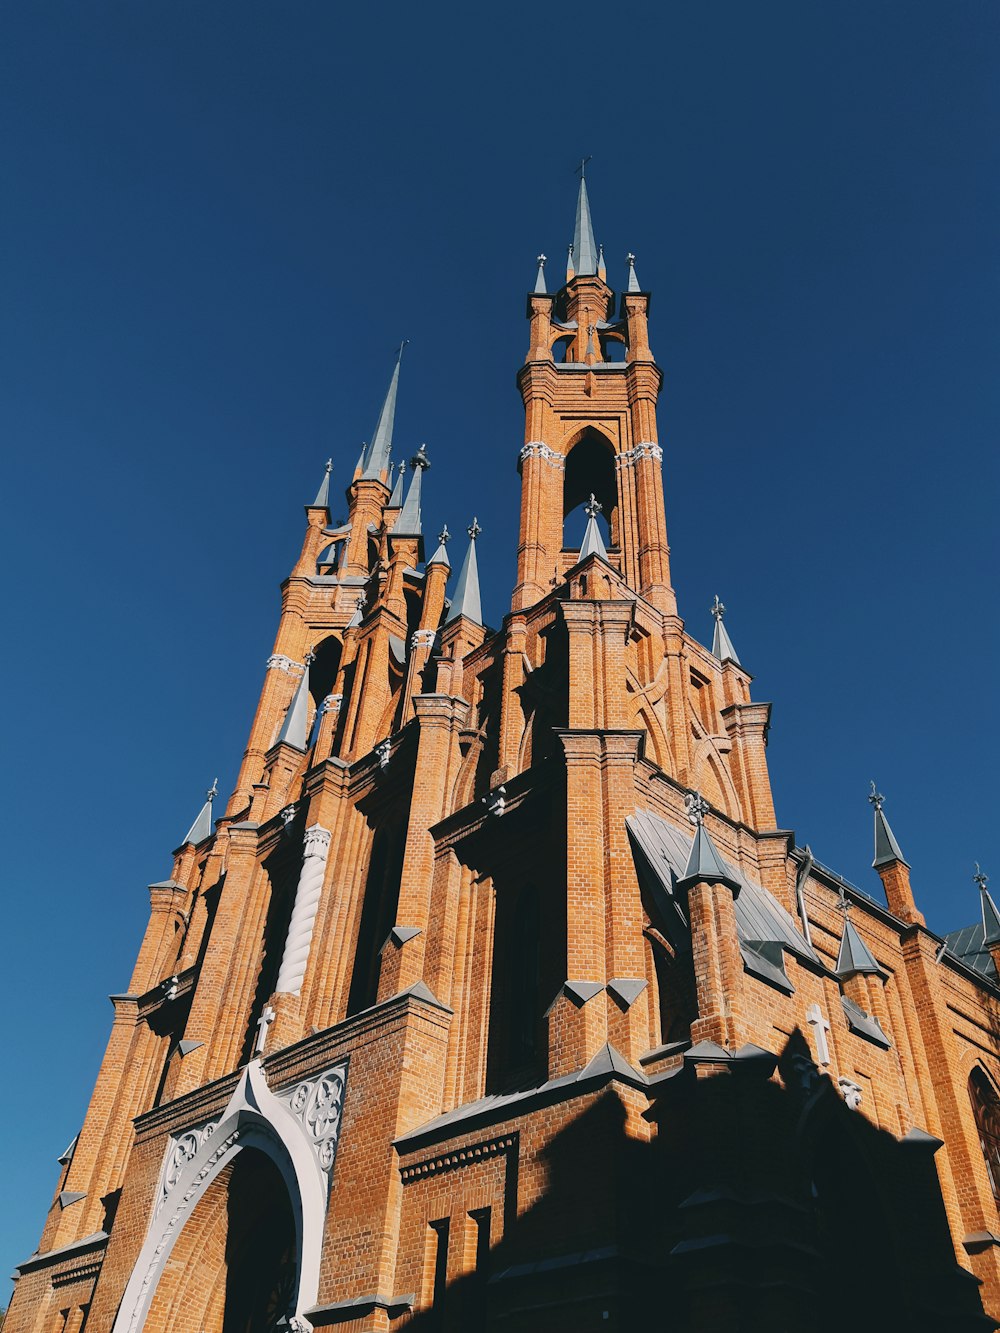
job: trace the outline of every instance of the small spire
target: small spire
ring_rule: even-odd
[[[608,559],[607,552],[597,520],[597,515],[602,511],[602,507],[591,492],[588,503],[584,506],[584,511],[588,518],[584,538],[577,561],[581,561],[592,555],[599,555],[604,561]]]
[[[635,262],[636,256],[630,252],[626,257],[628,268],[627,292],[641,292],[641,287],[638,280],[635,267]]]
[[[182,845],[187,842],[197,846],[210,836],[213,828],[212,807],[214,799],[218,792],[218,779],[216,778],[206,793],[206,799],[194,822],[182,841]]]
[[[840,889],[840,909],[843,915],[843,933],[835,969],[837,975],[842,981],[859,974],[869,974],[882,975],[882,970],[868,948],[849,919],[850,905],[845,892]]]
[[[435,564],[440,564],[450,569],[450,560],[447,554],[446,546],[451,537],[446,524],[438,537],[438,546],[428,562],[428,565]]]
[[[475,516],[467,530],[470,540],[466,555],[459,574],[449,613],[449,621],[463,615],[478,624],[483,625],[476,545],[477,539],[482,531]]]
[[[726,867],[704,824],[704,817],[710,808],[709,803],[696,791],[690,791],[685,796],[685,806],[689,820],[695,825],[695,833],[685,872],[674,888],[680,889],[689,888],[698,883],[721,883],[731,888],[735,897],[739,892],[741,886]]]
[[[308,725],[309,683],[310,666],[315,656],[311,650],[306,655],[303,674],[286,712],[284,720],[275,743],[284,742],[304,752],[308,747]]]
[[[726,609],[717,594],[710,609],[716,623],[714,632],[712,652],[722,663],[730,659],[736,666],[741,664],[731,639],[723,623],[723,618]]]
[[[579,168],[580,176],[572,254],[576,275],[596,275],[598,266],[598,254],[594,236],[585,177],[585,166],[590,157],[582,160]]]
[[[345,626],[345,629],[355,628],[361,625],[364,609],[367,603],[367,599],[363,593],[358,596],[356,601],[355,610],[350,619]]]
[[[362,455],[362,473],[365,478],[380,479],[389,466],[389,457],[392,441],[401,357],[408,340],[404,340],[398,348],[395,364],[389,386],[372,440]]]
[[[403,500],[404,478],[406,470],[406,465],[405,461],[401,461],[398,465],[398,476],[388,503],[387,508],[401,508],[403,504]]]
[[[535,284],[533,289],[535,294],[547,294],[547,290],[544,271],[546,260],[545,254],[539,254],[537,258],[537,274]]]
[[[421,536],[421,489],[423,473],[431,466],[425,452],[425,447],[422,443],[417,452],[410,460],[410,466],[414,474],[405,501],[393,531],[393,536]]]
[[[976,866],[976,872],[973,878],[980,891],[982,916],[984,931],[984,945],[988,947],[1000,943],[1000,914],[987,888],[988,876],[982,872],[977,861]]]
[[[575,273],[574,262],[574,248],[572,243],[568,246],[567,255],[566,278],[567,283],[573,278]]]
[[[875,855],[872,867],[878,869],[882,866],[895,862],[899,862],[908,867],[909,863],[905,859],[893,834],[883,810],[884,796],[878,792],[874,780],[871,780],[871,792],[868,798],[874,809]]]
[[[324,476],[314,501],[311,507],[316,508],[320,507],[325,508],[329,508],[329,498],[330,476],[333,468],[332,459],[328,459],[326,463]]]
[[[597,270],[597,276],[605,281],[607,276],[603,247],[601,244],[598,249]]]

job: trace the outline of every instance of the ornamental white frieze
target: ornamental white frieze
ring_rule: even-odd
[[[339,1065],[328,1070],[314,1079],[300,1082],[292,1090],[276,1093],[278,1099],[284,1101],[298,1120],[322,1170],[328,1175],[333,1169],[340,1132],[346,1080],[346,1065]]]

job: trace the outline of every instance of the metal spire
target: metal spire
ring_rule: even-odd
[[[713,640],[712,653],[722,662],[730,660],[737,665],[741,664],[731,639],[723,623],[723,618],[726,609],[717,594],[710,610],[716,622]]]
[[[603,245],[600,245],[598,249],[597,270],[597,274],[602,280],[606,280],[606,265],[604,256]]]
[[[627,292],[641,292],[641,287],[638,280],[635,268],[635,262],[636,256],[630,252],[626,258],[628,269]]]
[[[422,443],[417,452],[409,462],[414,474],[402,509],[393,530],[393,536],[422,536],[421,519],[421,484],[424,471],[431,466],[425,452],[425,447]]]
[[[836,964],[834,971],[842,981],[859,974],[872,974],[881,975],[882,970],[855,928],[849,917],[850,905],[845,892],[841,888],[840,895],[840,906],[844,921],[842,938]]]
[[[733,890],[734,896],[738,895],[741,886],[724,864],[714,843],[704,825],[704,816],[710,808],[709,804],[696,790],[686,793],[685,804],[688,818],[696,827],[693,842],[684,874],[677,883],[676,888],[692,887],[697,883],[719,883],[727,885]]]
[[[1000,914],[987,888],[988,876],[982,872],[977,861],[976,866],[976,872],[973,878],[979,889],[981,896],[981,904],[984,933],[984,944],[987,948],[1000,942]]]
[[[367,599],[363,593],[357,597],[355,610],[350,619],[345,626],[345,630],[351,628],[356,628],[361,625],[364,609],[367,603]]]
[[[470,538],[469,546],[457,582],[449,613],[449,621],[463,615],[478,624],[483,625],[476,547],[476,541],[482,530],[475,517],[467,530]]]
[[[547,294],[544,271],[546,260],[546,256],[540,253],[537,259],[537,274],[534,289],[534,293],[539,294]]]
[[[894,862],[899,862],[910,867],[902,853],[883,812],[884,796],[878,792],[874,780],[871,781],[871,793],[868,798],[874,809],[875,857],[872,864],[876,869]]]
[[[389,456],[392,440],[401,357],[408,340],[404,340],[399,347],[389,387],[379,417],[374,435],[362,455],[362,474],[365,478],[380,480],[389,465]]]
[[[575,275],[596,275],[598,266],[598,254],[594,236],[585,178],[585,167],[590,158],[584,158],[580,165],[580,184],[577,205],[572,255]]]
[[[211,835],[213,829],[212,806],[214,799],[218,792],[218,779],[215,778],[211,787],[206,793],[206,799],[194,822],[182,841],[182,843],[200,844]]]
[[[401,508],[403,504],[403,480],[405,475],[406,467],[405,461],[401,461],[398,465],[398,476],[388,503],[387,508]]]
[[[428,565],[433,564],[440,564],[445,566],[450,569],[450,560],[447,554],[446,545],[451,536],[446,525],[445,525],[438,537],[438,546],[428,562]]]
[[[311,650],[306,655],[303,674],[286,714],[275,743],[284,742],[302,751],[308,749],[309,668],[315,656]]]
[[[584,508],[588,521],[578,558],[579,562],[594,554],[605,560],[608,560],[607,551],[597,521],[597,516],[602,510],[601,504],[597,502],[593,492]]]
[[[330,476],[333,466],[332,459],[328,459],[326,463],[324,476],[314,501],[311,507],[320,507],[329,508],[329,498]]]

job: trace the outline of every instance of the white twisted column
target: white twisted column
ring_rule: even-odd
[[[304,836],[303,860],[283,955],[275,989],[277,993],[300,994],[311,944],[314,926],[321,894],[331,839],[330,831],[317,824],[307,829]]]

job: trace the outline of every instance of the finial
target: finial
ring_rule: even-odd
[[[981,892],[986,892],[989,877],[980,870],[980,865],[977,861],[975,864],[975,872],[973,879]]]
[[[839,908],[846,920],[851,910],[851,905],[847,897],[845,889],[841,886],[839,890]]]
[[[443,546],[447,544],[451,539],[451,535],[446,525],[444,525],[441,532],[438,537],[439,544]]]
[[[545,254],[539,254],[536,261],[537,265],[537,272],[534,290],[535,294],[547,294],[544,271],[546,260]]]
[[[330,477],[333,467],[332,458],[327,460],[325,467],[324,476],[314,501],[311,507],[324,507],[329,508],[329,499]]]
[[[891,829],[883,809],[884,797],[877,789],[873,779],[868,799],[874,808],[874,828],[875,856],[872,866],[877,869],[895,862],[901,862],[904,866],[908,864]]]
[[[599,277],[606,280],[606,265],[604,256],[603,245],[599,245],[598,249],[597,272]]]
[[[875,781],[871,779],[871,792],[867,799],[874,807],[877,812],[881,812],[885,798],[882,794],[878,792]]]
[[[474,541],[481,535],[482,529],[478,523],[477,517],[474,517],[471,524],[467,529],[468,534],[471,540]]]
[[[588,501],[584,507],[584,511],[588,518],[596,518],[597,515],[602,512],[603,507],[596,499],[594,493],[591,493]]]
[[[723,623],[723,617],[727,609],[716,594],[710,610],[716,622],[715,627],[712,650],[713,654],[721,662],[731,661],[738,666],[741,664],[730,636]]]
[[[212,785],[206,792],[206,797],[207,801],[212,802],[218,793],[218,778],[216,777],[213,781]]]
[[[721,621],[725,613],[726,607],[720,600],[717,594],[716,594],[712,605],[710,609],[712,615],[717,621]]]
[[[628,273],[627,290],[630,292],[641,292],[641,287],[636,274],[635,265],[636,255],[630,252],[626,257],[629,272]]]
[[[304,655],[304,663],[307,668],[313,664],[316,659],[316,654],[311,646]]]
[[[416,469],[427,470],[431,465],[426,455],[426,445],[421,443],[417,451],[410,460],[410,464],[411,468]]]
[[[686,810],[689,821],[699,827],[703,824],[704,816],[711,808],[709,804],[699,792],[693,790],[686,793],[684,800]]]
[[[593,155],[587,155],[581,159],[580,164],[573,170],[579,173],[582,180],[585,176],[585,168],[587,163],[591,160]]]

